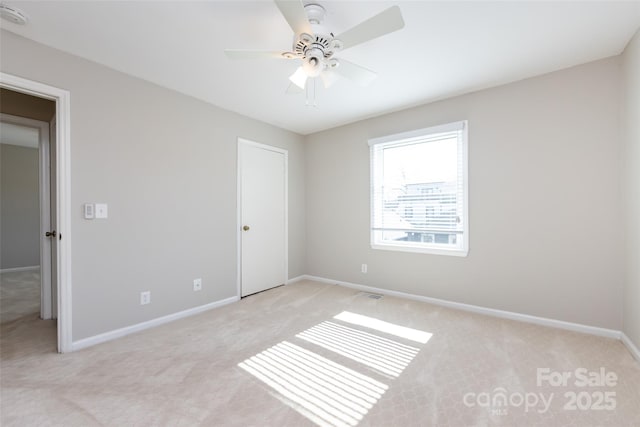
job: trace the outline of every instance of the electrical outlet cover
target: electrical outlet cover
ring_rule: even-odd
[[[149,304],[151,301],[151,295],[150,291],[144,291],[140,293],[140,304],[143,305]]]

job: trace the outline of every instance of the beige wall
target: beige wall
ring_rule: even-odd
[[[637,303],[627,301],[638,294],[630,279],[624,289],[623,231],[619,223],[624,214],[620,186],[621,132],[618,113],[622,100],[620,58],[614,58],[395,113],[304,137],[229,112],[3,31],[1,42],[0,70],[71,91],[71,115],[73,291],[74,340],[236,295],[236,140],[238,136],[290,150],[290,277],[308,274],[499,309],[615,329],[623,327],[623,296],[626,300],[625,331],[637,341]],[[463,258],[372,250],[369,246],[369,138],[464,119],[469,120],[470,254]],[[81,204],[87,202],[108,202],[110,218],[105,221],[86,221],[81,218]],[[637,63],[637,41],[625,57],[625,70]],[[141,290],[152,290],[152,305],[141,307],[137,301]],[[191,279],[203,277],[203,292],[191,292]],[[359,273],[361,263],[369,264],[369,274]],[[635,171],[637,184],[637,154],[628,170]],[[637,78],[629,78],[628,87],[637,87]]]
[[[638,31],[625,50],[622,58],[624,82],[624,88],[623,121],[625,133],[625,149],[623,154],[625,162],[623,187],[625,191],[626,235],[626,251],[627,271],[624,299],[624,332],[640,349],[640,31]]]
[[[305,273],[304,150],[301,136],[230,112],[82,59],[2,31],[0,65],[2,71],[68,90],[71,94],[71,172],[73,341],[236,295],[236,149],[238,136],[289,150],[289,251],[289,277]],[[106,202],[109,207],[109,220],[83,220],[81,205],[87,202]],[[139,306],[139,292],[152,291],[152,304]],[[203,291],[192,292],[192,279],[203,278]]]
[[[307,138],[307,211],[308,273],[313,275],[415,294],[618,330],[622,327],[622,298],[623,280],[620,177],[619,58],[613,58],[364,121],[312,135]],[[464,119],[469,121],[470,252],[466,258],[374,250],[369,245],[369,156],[367,139]],[[367,262],[369,273],[362,274],[359,267]]]
[[[0,269],[4,269],[37,266],[40,264],[39,242],[39,186],[38,182],[39,172],[39,160],[38,149],[4,144],[0,143],[0,265]]]

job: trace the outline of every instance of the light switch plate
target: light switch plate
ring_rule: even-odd
[[[108,218],[108,208],[107,204],[100,203],[96,203],[95,206],[95,218],[98,219],[104,219]]]
[[[87,203],[83,205],[84,220],[85,219],[94,219],[95,215],[95,210],[94,205],[90,203]]]

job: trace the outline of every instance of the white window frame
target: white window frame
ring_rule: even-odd
[[[368,141],[370,149],[370,242],[373,249],[408,252],[465,257],[469,254],[469,224],[468,169],[468,122],[465,120],[391,135],[371,139]],[[461,248],[444,248],[426,247],[422,242],[413,242],[383,243],[375,241],[374,217],[375,201],[375,173],[374,154],[377,144],[398,144],[413,139],[435,134],[462,130],[462,142],[459,154],[462,158],[462,184],[463,192],[462,223],[463,231],[461,235],[462,241]]]

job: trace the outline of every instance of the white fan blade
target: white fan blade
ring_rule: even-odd
[[[225,55],[230,59],[265,59],[269,58],[278,59],[290,59],[283,55],[285,52],[277,51],[249,50],[241,49],[225,49]],[[297,60],[297,57],[292,58]]]
[[[304,89],[300,88],[300,87],[293,83],[290,83],[286,91],[287,94],[299,94],[304,92]]]
[[[343,42],[343,50],[368,41],[398,30],[404,28],[404,21],[399,7],[397,5],[389,8],[382,12],[339,35],[335,38]]]
[[[326,70],[322,72],[320,76],[322,80],[323,84],[326,89],[330,88],[339,78],[339,75],[332,70]]]
[[[366,86],[372,82],[377,77],[377,73],[373,71],[343,59],[339,59],[339,65],[335,69],[335,73],[339,74],[344,77],[349,79],[362,86]]]
[[[298,35],[302,33],[313,34],[304,6],[301,0],[274,0],[280,11],[296,35]]]

